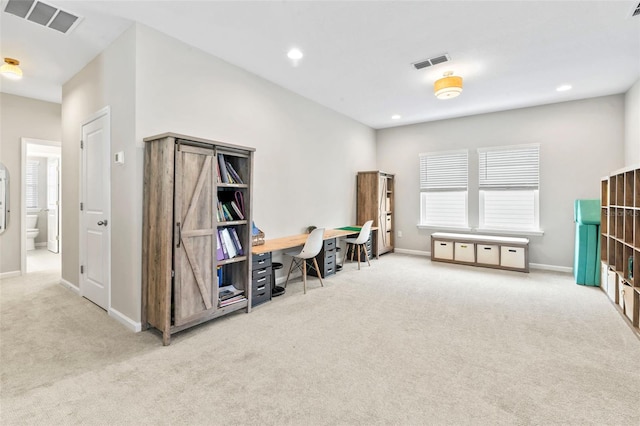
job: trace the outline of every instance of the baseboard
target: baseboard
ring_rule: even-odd
[[[140,322],[134,321],[125,315],[118,311],[113,308],[109,308],[108,312],[110,316],[114,318],[122,324],[129,329],[134,332],[139,332],[142,330]]]
[[[80,295],[80,291],[79,288],[68,281],[64,279],[61,278],[60,280],[60,284],[70,290],[74,293],[79,296]]]
[[[530,263],[529,265],[530,269],[534,269],[552,271],[556,272],[571,273],[573,272],[573,268],[569,267],[560,266],[554,265],[540,264],[534,263]]]
[[[0,273],[0,279],[10,278],[14,277],[19,276],[21,275],[21,271],[9,271],[11,272],[6,272]]]
[[[421,256],[430,257],[431,253],[426,251],[415,250],[396,248],[394,248],[394,253],[403,254],[416,255]]]

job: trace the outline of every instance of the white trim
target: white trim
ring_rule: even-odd
[[[426,251],[417,250],[394,248],[394,253],[403,254],[413,255],[429,257],[431,256],[431,253]]]
[[[78,287],[70,282],[62,278],[60,280],[60,284],[64,287],[68,289],[77,295],[80,296],[80,292],[79,287]]]
[[[544,230],[511,230],[484,228],[474,228],[471,232],[488,233],[510,235],[523,235],[540,236],[544,236]]]
[[[552,271],[556,272],[571,273],[573,272],[573,268],[564,266],[552,265],[545,264],[529,263],[530,268],[533,269]]]
[[[26,173],[27,151],[27,145],[35,145],[54,146],[60,148],[61,168],[62,166],[61,143],[60,141],[45,140],[25,137],[21,137],[21,173],[20,177],[21,181],[21,199],[19,207],[20,231],[20,270],[21,274],[26,273],[26,220],[22,220],[25,218],[27,210],[26,205]],[[60,192],[62,195],[62,185]],[[60,203],[63,201],[60,198]]]
[[[136,322],[120,312],[115,309],[110,307],[108,310],[108,316],[115,318],[119,322],[129,329],[134,332],[139,332],[142,330],[140,322]]]
[[[47,242],[37,242],[39,243],[34,243],[35,247],[45,247],[47,246]]]
[[[0,273],[0,279],[6,279],[14,277],[21,276],[23,272],[19,271],[8,271],[10,272],[6,272]]]
[[[439,230],[458,231],[462,231],[471,232],[475,229],[473,229],[469,227],[450,227],[433,225],[417,224],[417,228],[422,229],[435,229]]]
[[[541,229],[537,230],[528,229],[530,230],[505,229],[481,228],[474,228],[472,232],[479,232],[483,234],[494,234],[517,235],[526,235],[543,236],[545,232]]]

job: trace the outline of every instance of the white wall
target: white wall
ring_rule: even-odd
[[[137,140],[160,133],[171,131],[256,148],[254,183],[254,221],[271,238],[300,233],[309,225],[333,227],[351,223],[355,220],[355,178],[357,171],[374,169],[376,165],[375,134],[372,129],[212,56],[144,26],[139,26],[137,66]],[[189,74],[181,75],[166,64],[179,64],[178,69]]]
[[[419,176],[418,153],[469,148],[470,171],[469,211],[470,227],[478,227],[477,164],[477,148],[494,146],[539,143],[541,159],[540,218],[544,236],[530,236],[530,262],[572,268],[574,240],[573,203],[575,199],[599,198],[600,178],[624,165],[624,95],[597,98],[412,125],[379,130],[377,136],[379,168],[396,174],[396,231],[403,231],[403,238],[396,238],[396,247],[411,250],[430,252],[430,234],[437,229],[419,230],[416,225],[419,221]],[[451,101],[464,101],[462,97]]]
[[[140,230],[136,228],[137,202],[131,194],[132,189],[138,184],[138,174],[135,151],[135,29],[133,26],[63,86],[62,102],[62,154],[64,165],[62,172],[63,201],[62,236],[62,278],[72,285],[79,286],[79,192],[81,151],[80,144],[82,124],[87,118],[109,105],[111,113],[111,160],[115,151],[125,151],[125,159],[130,160],[124,165],[116,165],[111,161],[111,199],[112,203],[110,227],[111,233],[111,308],[134,320],[139,320],[140,285],[135,276],[141,265],[135,264],[139,256],[132,241]]]
[[[355,221],[355,177],[358,170],[376,168],[375,132],[369,128],[227,63],[149,28],[136,24],[63,87],[63,153],[65,161],[63,180],[71,192],[63,198],[73,212],[65,219],[67,234],[63,235],[63,278],[74,284],[78,284],[78,202],[79,150],[77,143],[82,119],[108,104],[112,108],[112,152],[125,151],[125,166],[111,166],[112,225],[112,307],[133,321],[139,321],[141,316],[141,250],[142,218],[143,138],[168,131],[256,148],[254,183],[254,220],[270,238],[301,232],[308,225],[340,226]],[[174,62],[189,74],[179,75],[169,69]]]
[[[632,166],[637,167],[640,163],[640,78],[629,90],[625,95],[625,166]]]
[[[10,201],[11,213],[7,230],[0,237],[0,273],[16,273],[20,271],[21,258],[20,253],[20,239],[22,219],[20,216],[22,176],[21,162],[22,138],[29,138],[45,140],[61,140],[61,104],[52,103],[8,94],[0,93],[0,156],[0,160],[7,168],[10,174]]]

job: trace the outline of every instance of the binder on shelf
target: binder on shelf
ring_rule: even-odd
[[[223,243],[223,245],[227,250],[228,258],[233,258],[237,256],[237,254],[238,254],[228,228],[223,228],[221,231],[221,239]]]
[[[219,232],[216,233],[217,239],[217,250],[216,248],[217,254],[217,260],[224,260],[225,256],[219,233]],[[221,278],[221,273],[219,270],[219,278]]]
[[[219,167],[221,178],[222,183],[229,183],[229,180],[226,166],[225,164],[226,162],[223,154],[218,154],[218,159]]]
[[[221,229],[219,230],[218,231],[218,240],[223,251],[223,259],[219,259],[219,260],[228,259],[229,257],[228,250],[225,242],[223,236],[223,232],[221,232],[225,229]]]
[[[244,255],[244,251],[241,243],[239,237],[235,228],[230,228],[230,232],[232,237],[235,244],[236,249],[239,255]]]

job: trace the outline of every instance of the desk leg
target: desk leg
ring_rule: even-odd
[[[307,273],[307,269],[306,260],[304,260],[302,261],[303,267],[303,282],[304,294],[306,294]]]

